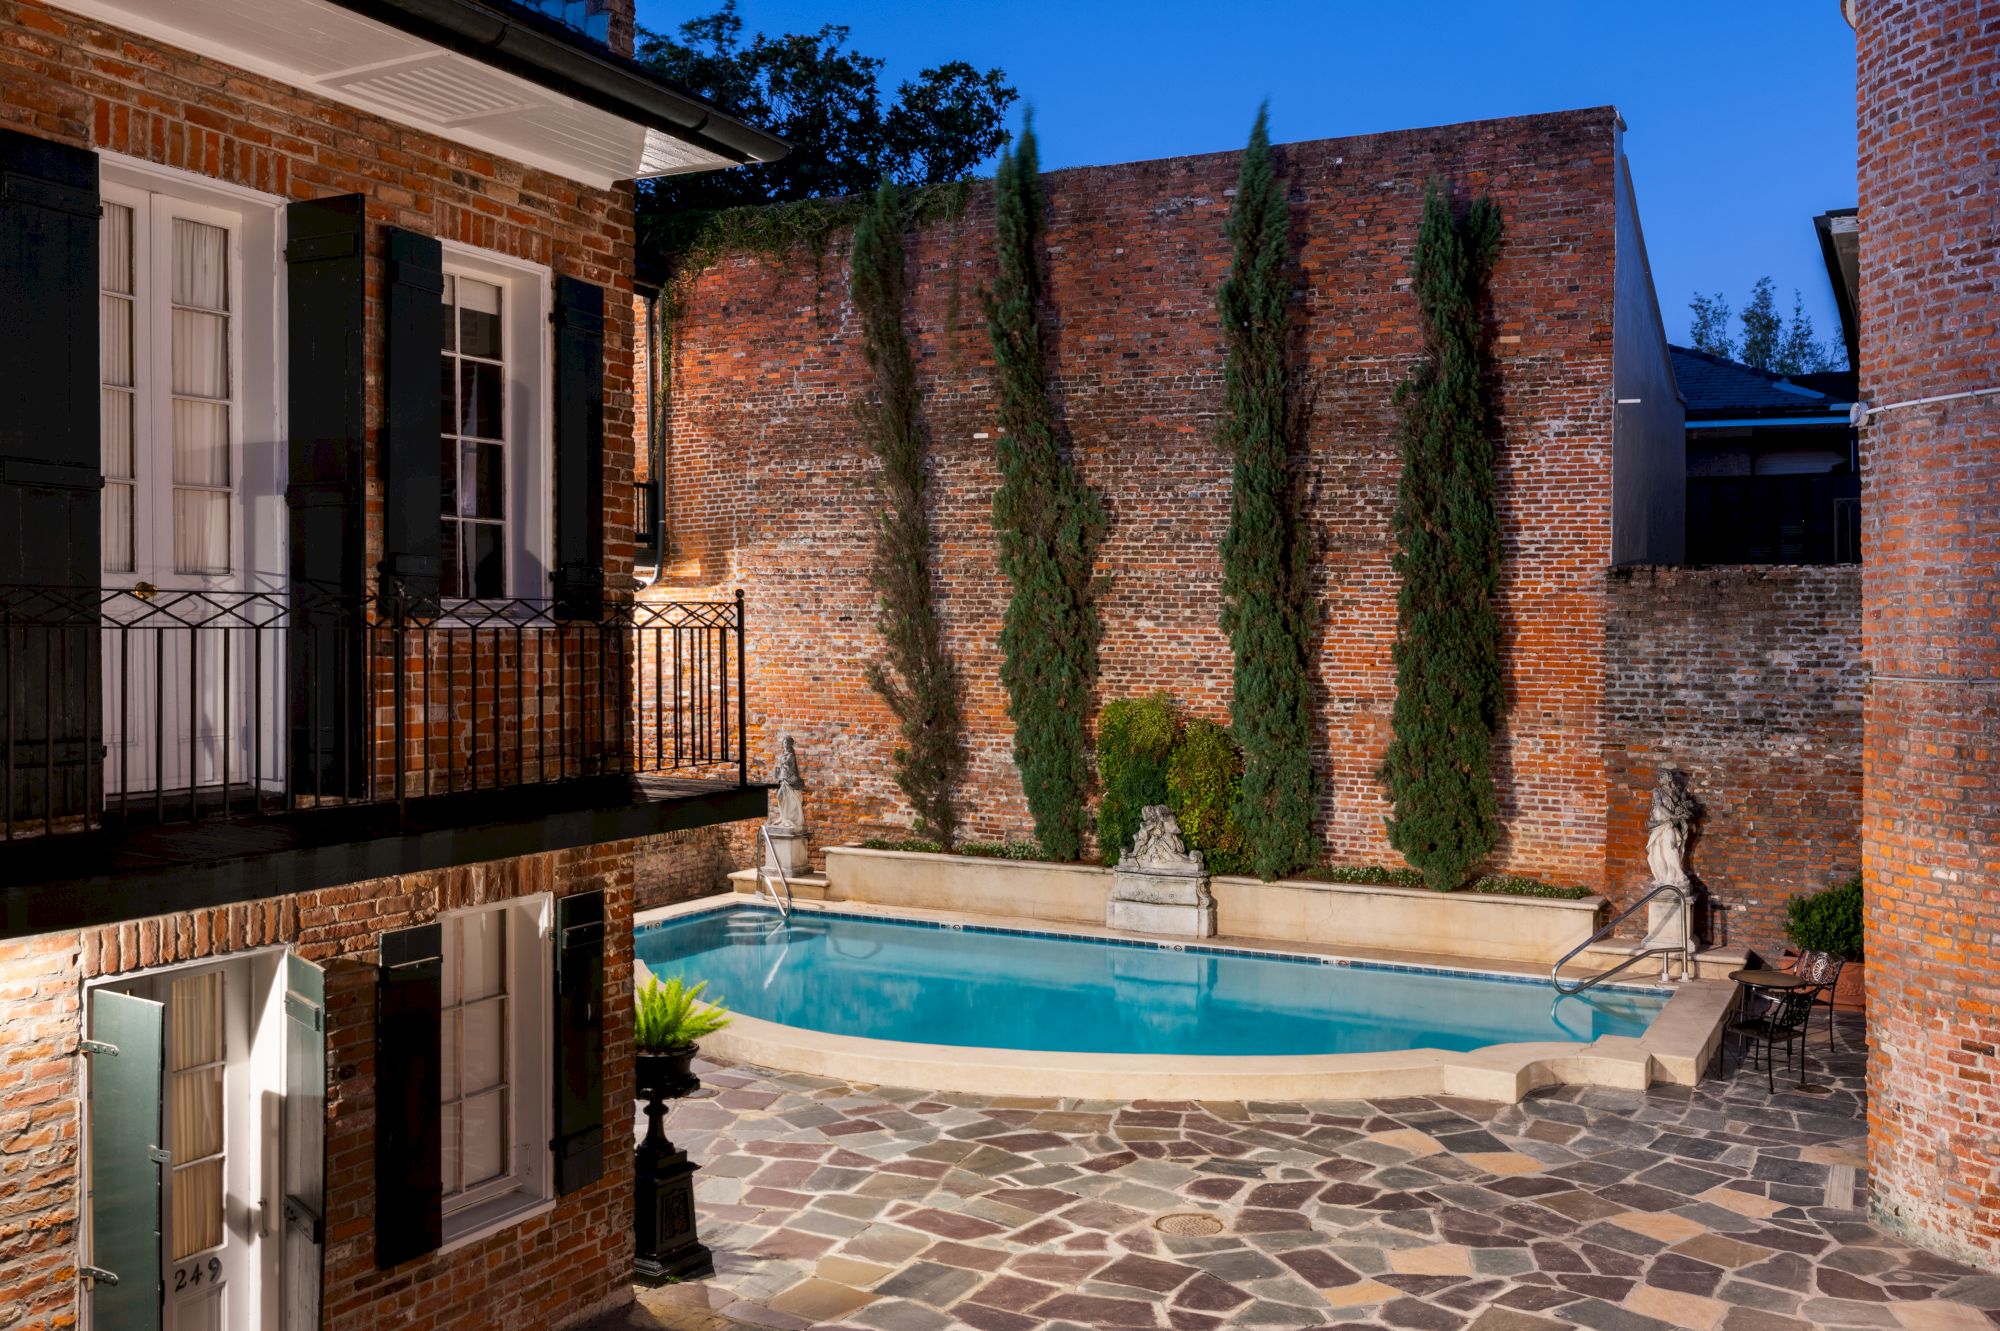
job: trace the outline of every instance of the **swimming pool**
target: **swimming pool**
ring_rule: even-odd
[[[768,908],[732,905],[644,925],[635,934],[636,955],[657,975],[708,981],[710,994],[746,1017],[836,1035],[936,1045],[1110,1055],[1320,1055],[1427,1049],[1463,1051],[1516,1042],[1586,1042],[1643,1034],[1668,1000],[1666,991],[1609,987],[1558,1000],[1545,981],[1214,948],[802,911],[788,923]]]

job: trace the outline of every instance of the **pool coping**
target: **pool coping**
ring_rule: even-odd
[[[1591,1042],[1523,1042],[1487,1046],[1471,1051],[1418,1050],[1322,1055],[1171,1055],[1075,1053],[925,1044],[832,1034],[732,1013],[732,1025],[702,1040],[705,1053],[722,1059],[855,1082],[975,1094],[1051,1096],[1086,1099],[1305,1100],[1441,1094],[1512,1103],[1547,1085],[1589,1085],[1641,1090],[1656,1082],[1695,1085],[1715,1053],[1735,994],[1735,985],[1715,978],[1681,981],[1643,1035],[1605,1036]],[[1428,956],[1312,946],[1274,947],[1268,940],[1201,939],[1200,948],[1211,950],[1514,979],[1531,977],[1535,969],[1516,962],[1475,966],[1458,957],[1441,966]],[[1035,927],[994,917],[863,904],[799,901],[796,912],[940,924],[971,924],[1018,933],[1153,945],[1165,942],[1082,925]],[[635,914],[635,929],[677,918],[731,908],[771,910],[735,896],[705,897]],[[1658,992],[1658,983],[1616,986]],[[647,971],[635,957],[635,981]]]

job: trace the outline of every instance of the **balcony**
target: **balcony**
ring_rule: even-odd
[[[747,782],[742,601],[613,604],[578,618],[556,602],[519,600],[438,606],[390,598],[354,600],[316,594],[162,589],[0,587],[0,888],[7,892],[0,936],[126,916],[657,832],[762,813],[762,789]]]

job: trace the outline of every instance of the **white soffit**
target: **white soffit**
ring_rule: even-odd
[[[66,9],[486,152],[517,161],[600,189],[627,179],[730,167],[730,159],[320,0],[51,0]]]

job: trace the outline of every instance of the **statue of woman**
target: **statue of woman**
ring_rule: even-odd
[[[1653,883],[1685,888],[1691,884],[1686,865],[1686,849],[1698,806],[1685,784],[1684,775],[1672,769],[1662,769],[1653,794],[1648,820],[1647,856]]]
[[[788,735],[782,738],[773,778],[775,786],[771,796],[772,810],[769,826],[775,831],[804,831],[803,796],[804,787],[792,738]]]

